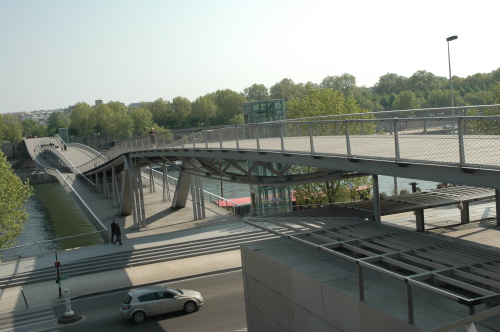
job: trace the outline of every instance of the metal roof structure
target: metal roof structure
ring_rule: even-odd
[[[433,208],[450,205],[457,205],[461,203],[495,198],[495,190],[491,189],[469,186],[457,186],[452,187],[437,189],[424,192],[419,192],[399,195],[386,197],[380,200],[381,215],[388,215],[412,211],[420,209],[424,209]],[[354,209],[373,212],[373,200],[351,202],[344,204],[338,204],[338,206]]]
[[[245,222],[254,226],[285,238],[305,244],[357,264],[360,283],[360,293],[363,293],[361,270],[365,268],[377,271],[405,283],[409,287],[418,287],[433,292],[467,306],[473,314],[475,305],[497,303],[500,299],[500,252],[490,247],[458,239],[446,238],[432,234],[425,234],[351,217],[271,218],[246,218]],[[412,297],[407,294],[409,303]]]

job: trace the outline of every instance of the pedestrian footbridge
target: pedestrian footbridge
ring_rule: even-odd
[[[378,221],[387,204],[381,204],[378,193],[378,175],[384,175],[448,183],[489,189],[488,195],[498,197],[500,186],[500,105],[479,106],[370,113],[300,119],[263,123],[182,130],[157,133],[155,145],[148,136],[123,140],[102,154],[83,145],[70,143],[65,151],[50,145],[50,138],[25,140],[30,155],[41,164],[48,162],[64,171],[82,176],[99,191],[112,199],[120,215],[132,214],[137,227],[144,227],[143,181],[152,181],[153,175],[144,178],[141,172],[154,166],[170,166],[178,169],[180,173],[171,207],[183,208],[190,190],[196,203],[195,218],[203,218],[203,208],[200,177],[210,177],[222,180],[257,185],[283,186],[363,176],[372,176],[374,185],[374,200],[370,202],[374,220]],[[473,190],[464,188],[449,204],[468,204],[467,192]],[[307,166],[310,171],[294,171],[294,165]],[[416,210],[423,211],[422,207],[405,204]],[[66,145],[59,138],[55,138],[59,146]],[[247,166],[241,166],[240,160],[247,161]],[[38,159],[41,154],[45,160]],[[399,206],[406,205],[399,201]],[[423,223],[423,212],[420,217]]]

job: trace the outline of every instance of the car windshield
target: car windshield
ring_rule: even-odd
[[[130,304],[131,300],[132,300],[132,296],[129,296],[131,295],[127,293],[123,298],[122,301],[122,303],[126,304]]]
[[[175,289],[167,287],[165,287],[166,290],[176,295],[181,295],[184,293],[179,289]]]

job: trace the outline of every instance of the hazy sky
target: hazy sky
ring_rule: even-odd
[[[477,73],[488,73],[500,67],[500,27],[499,22],[500,0],[422,0],[418,1],[386,0],[210,0],[0,0],[0,113],[55,109],[83,102],[93,105],[96,99],[129,103],[161,99],[170,100],[178,95],[192,100],[222,88],[240,92],[255,83],[270,87],[284,78],[291,78],[295,83],[320,82],[323,78],[348,73],[356,77],[357,85],[371,87],[386,73],[394,73],[408,77],[418,70],[425,70],[448,78],[448,55],[446,38],[458,34],[458,39],[450,43],[452,75],[464,77]]]

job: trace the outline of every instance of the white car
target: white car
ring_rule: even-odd
[[[197,310],[203,303],[203,296],[198,292],[193,290],[181,289],[176,289],[163,286],[148,286],[150,287],[139,288],[130,290],[122,299],[120,311],[123,318],[131,319],[136,323],[142,323],[146,317],[161,314],[184,310],[187,313],[191,313]]]

